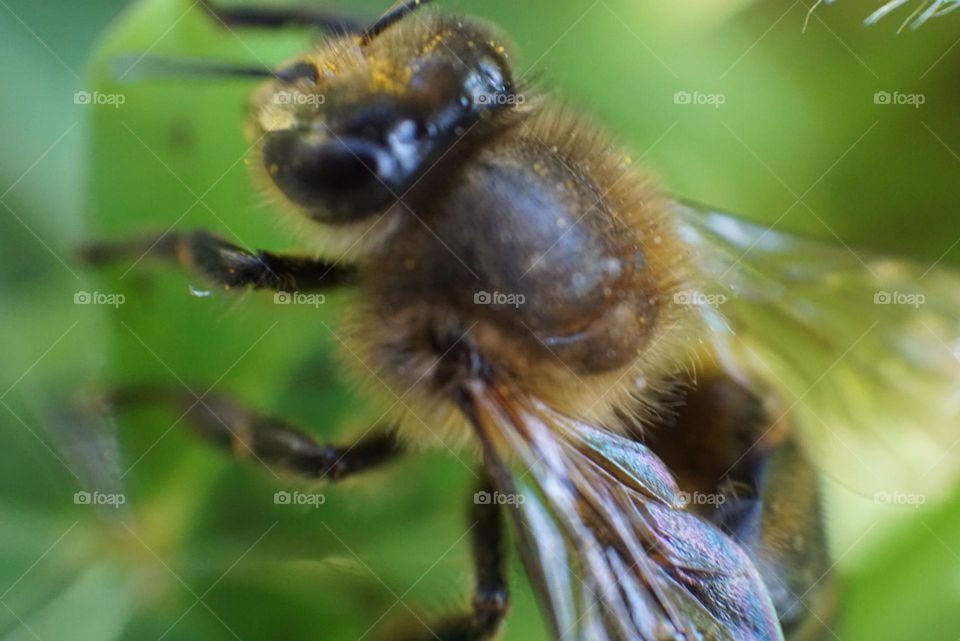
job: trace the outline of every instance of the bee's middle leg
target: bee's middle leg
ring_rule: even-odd
[[[492,502],[478,502],[475,497],[484,493],[488,496],[494,496],[494,487],[488,479],[481,486],[479,492],[471,497],[472,501],[469,512],[469,522],[472,552],[476,579],[471,611],[463,615],[448,619],[422,633],[404,637],[404,641],[487,641],[496,637],[509,610],[509,593],[505,576],[505,544],[503,536],[504,527],[502,506]]]
[[[129,386],[110,393],[110,401],[119,408],[161,404],[181,412],[184,422],[205,441],[230,452],[237,458],[253,459],[275,473],[283,472],[311,479],[337,480],[381,465],[393,459],[403,450],[392,431],[380,430],[352,444],[340,446],[319,443],[312,437],[283,419],[254,413],[226,396],[210,395],[198,398],[188,391],[160,386]]]

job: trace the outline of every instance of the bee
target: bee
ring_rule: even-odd
[[[152,399],[184,407],[194,431],[216,445],[302,477],[334,481],[380,466],[438,434],[445,443],[472,450],[486,475],[470,506],[476,584],[470,612],[438,623],[426,639],[481,641],[497,637],[510,607],[505,572],[505,532],[508,522],[554,638],[587,641],[827,639],[838,603],[813,460],[842,443],[868,442],[894,425],[924,424],[931,436],[947,432],[957,415],[941,403],[954,392],[959,368],[950,347],[960,335],[960,282],[951,272],[871,257],[759,227],[731,215],[666,197],[614,139],[575,110],[514,76],[512,47],[496,27],[425,7],[427,0],[410,0],[390,10],[369,27],[316,12],[204,6],[224,24],[271,26],[308,23],[330,33],[316,48],[274,70],[193,64],[192,71],[262,77],[250,104],[251,164],[263,189],[310,231],[311,251],[302,256],[244,249],[203,230],[91,243],[81,253],[88,263],[102,265],[145,254],[182,265],[227,290],[257,289],[299,294],[345,287],[355,295],[341,325],[355,375],[387,403],[382,384],[405,401],[384,430],[348,445],[325,445],[283,419],[260,415],[223,396],[198,405],[170,390],[138,388],[115,394],[118,403]],[[923,308],[893,303],[905,294],[925,298]]]

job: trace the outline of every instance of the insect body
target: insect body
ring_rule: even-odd
[[[336,479],[380,463],[423,436],[423,422],[458,443],[475,445],[494,490],[527,499],[509,510],[521,553],[556,638],[598,641],[817,639],[827,636],[833,601],[815,476],[796,439],[783,394],[745,353],[746,342],[730,332],[750,325],[750,306],[776,306],[784,312],[765,327],[826,329],[801,313],[804,297],[792,307],[749,271],[748,251],[803,268],[818,246],[766,233],[727,216],[699,212],[661,197],[629,159],[600,129],[515,79],[504,37],[484,23],[434,12],[416,12],[417,2],[395,9],[371,28],[335,36],[275,73],[253,95],[250,129],[259,178],[288,210],[313,226],[316,259],[248,252],[201,231],[87,247],[87,259],[104,263],[153,246],[154,254],[179,261],[224,286],[304,290],[346,285],[356,288],[356,304],[343,321],[349,349],[367,365],[362,372],[412,399],[381,435],[344,448],[323,446],[282,420],[256,417],[227,399],[189,413],[197,431],[219,444],[248,447],[262,460],[310,477]],[[496,636],[507,608],[499,506],[474,505],[477,587],[472,612],[438,626],[437,638],[478,641]],[[697,301],[717,290],[740,298],[724,316]],[[219,19],[284,23],[281,14],[216,11]],[[947,332],[958,308],[955,291],[937,314]],[[834,266],[856,285],[863,271],[829,254]],[[823,281],[815,270],[800,270],[796,288]],[[902,318],[885,319],[879,332],[898,332]],[[910,282],[913,272],[899,265],[888,277]],[[327,17],[287,15],[329,27]],[[186,400],[162,392],[154,395],[178,404]]]

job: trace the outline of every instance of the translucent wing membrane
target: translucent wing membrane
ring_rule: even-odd
[[[556,638],[566,641],[662,641],[669,640],[754,641],[782,639],[774,608],[753,565],[744,551],[716,528],[685,510],[677,487],[663,463],[643,445],[574,420],[512,390],[476,382],[468,385],[473,413],[471,417],[484,446],[487,463],[501,491],[517,495],[513,511],[525,563],[553,623]]]
[[[797,417],[807,447],[832,477],[860,493],[909,492],[929,494],[956,474],[960,444],[960,277],[944,268],[925,268],[905,261],[877,259],[845,248],[768,230],[727,215],[678,204],[682,234],[702,275],[704,291],[692,296],[704,320],[708,336],[724,368],[754,389],[766,390],[781,414]]]

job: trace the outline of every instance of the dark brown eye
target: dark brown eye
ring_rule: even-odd
[[[348,223],[364,218],[391,202],[392,193],[381,176],[389,177],[395,163],[382,147],[369,141],[355,138],[336,138],[313,140],[295,130],[269,133],[263,147],[263,161],[274,183],[291,201],[303,207],[314,219],[335,223]]]
[[[492,56],[481,56],[473,64],[468,75],[464,79],[464,87],[468,101],[473,109],[485,110],[514,104],[512,83],[508,72],[498,59]]]
[[[482,58],[477,65],[478,69],[490,88],[498,93],[506,91],[507,84],[503,70],[500,64],[489,58]]]

